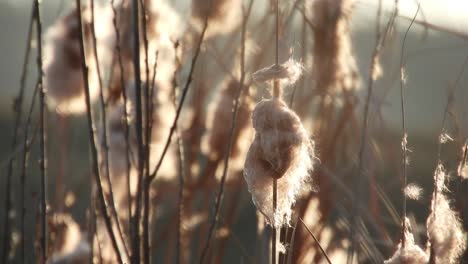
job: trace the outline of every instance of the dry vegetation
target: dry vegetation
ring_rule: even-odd
[[[33,3],[28,43],[36,38],[38,78],[35,87],[26,87],[24,73],[15,107],[15,122],[8,171],[5,175],[5,210],[2,229],[1,263],[116,263],[461,263],[468,260],[466,251],[467,235],[460,214],[466,208],[468,140],[460,136],[454,139],[448,134],[457,127],[456,113],[452,110],[454,85],[449,93],[438,144],[437,163],[428,165],[434,168],[433,187],[429,190],[407,179],[412,142],[406,130],[405,99],[405,36],[395,41],[394,30],[400,25],[397,4],[390,15],[383,15],[381,5],[376,12],[375,40],[367,73],[359,71],[350,31],[350,24],[356,2],[352,0],[241,1],[231,0],[191,0],[191,17],[183,17],[168,0],[77,1],[73,9],[56,20],[51,27],[42,29],[39,0]],[[402,128],[398,137],[376,133],[380,104],[374,102],[374,87],[383,74],[396,69],[384,69],[380,64],[380,57],[390,39],[401,46],[399,76],[401,98],[393,104],[401,106]],[[81,196],[78,186],[66,184],[66,173],[50,173],[70,162],[64,121],[74,116],[86,120],[79,130],[88,137],[89,151],[81,158],[90,164],[80,168],[83,177],[74,181],[90,191]],[[37,212],[26,211],[29,155],[36,143],[39,147],[41,185],[35,185]],[[457,166],[447,165],[441,150],[451,141],[463,152],[455,154]],[[407,208],[407,199],[418,201],[418,206],[430,211],[418,222]],[[291,50],[286,40],[293,31],[300,39],[300,50]],[[393,193],[387,193],[379,174],[392,177]],[[70,209],[75,203],[87,208],[86,215],[72,214]],[[30,104],[23,97],[26,89],[35,92]],[[60,159],[51,159],[51,150],[59,145]],[[51,127],[58,130],[60,137],[47,137]],[[406,32],[416,23],[424,23],[416,15]],[[24,67],[31,63],[28,45]],[[396,176],[385,173],[389,165]],[[14,192],[21,198],[11,200]],[[59,126],[51,122],[57,116]],[[16,186],[13,176],[21,179]],[[36,114],[34,104],[41,106]]]

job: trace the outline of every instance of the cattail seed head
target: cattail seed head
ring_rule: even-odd
[[[299,118],[282,100],[275,98],[262,101],[256,105],[252,117],[253,125],[256,132],[255,138],[249,149],[244,166],[244,177],[246,181],[254,203],[259,211],[263,213],[271,225],[277,228],[284,225],[289,224],[292,212],[291,208],[309,179],[310,171],[313,165],[313,145]],[[272,193],[273,179],[277,179],[277,210],[273,211],[272,204],[273,199]]]

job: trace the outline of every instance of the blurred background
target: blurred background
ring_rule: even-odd
[[[451,175],[449,183],[451,196],[467,230],[468,226],[467,182],[455,179],[462,149],[468,137],[468,70],[466,66],[468,49],[468,2],[461,0],[440,1],[428,0],[422,1],[417,21],[409,32],[404,53],[406,82],[405,88],[406,114],[409,153],[408,182],[415,183],[423,188],[422,199],[408,202],[408,214],[414,222],[424,227],[425,221],[429,213],[434,171],[437,165],[439,141],[445,111],[452,88],[453,93],[444,130],[453,139],[442,145],[441,160]],[[383,49],[380,59],[383,76],[375,82],[370,114],[370,139],[374,157],[370,161],[379,198],[375,205],[378,209],[379,223],[385,226],[389,240],[376,242],[375,246],[384,258],[388,258],[394,250],[399,238],[399,224],[393,221],[398,217],[401,206],[400,184],[401,124],[399,78],[400,56],[403,37],[417,9],[417,1],[400,1],[399,15]],[[48,183],[50,211],[70,213],[80,226],[85,230],[90,198],[90,159],[85,115],[66,116],[51,108],[48,119]],[[5,211],[3,206],[8,162],[12,156],[11,143],[13,131],[13,101],[18,92],[31,10],[31,1],[21,0],[0,0],[0,97],[0,152],[2,208],[0,212],[0,225],[4,222]],[[359,124],[363,121],[363,109],[372,54],[375,44],[375,30],[378,1],[357,0],[350,19],[351,42],[361,81],[360,87],[356,91],[358,103],[354,113]],[[242,248],[247,256],[256,256],[256,231],[255,209],[244,182],[240,180],[240,196],[235,196],[233,189],[228,188],[225,200],[238,199],[232,233],[228,238],[225,255],[217,258],[213,257],[212,262],[237,263],[244,259],[237,252]],[[297,89],[307,89],[313,84],[311,58],[301,58],[301,13],[297,11],[291,26],[282,35],[281,46],[288,50],[282,57],[290,56],[302,60],[305,68],[304,79]],[[27,228],[28,233],[35,234],[39,200],[38,146],[34,146],[31,153],[26,186],[27,219],[32,221]],[[44,31],[53,23],[73,8],[73,1],[48,0],[41,3]],[[35,53],[37,44],[33,41],[31,59],[29,63],[23,112],[27,113],[36,77]],[[335,149],[342,157],[335,160],[348,159],[347,164],[356,164],[358,156],[359,135],[350,139],[350,151]],[[254,0],[250,25],[257,25],[265,12],[268,1]],[[178,12],[182,20],[189,20],[191,12],[190,1],[178,0],[168,2]],[[203,231],[211,220],[212,209],[208,214],[198,220],[201,227],[195,227],[193,236],[204,242]],[[335,204],[346,204],[346,198],[339,196],[340,188],[337,183],[331,183],[326,189],[335,198]],[[17,176],[20,166],[16,165],[12,184],[13,208],[17,208],[19,180]],[[383,27],[394,9],[394,1],[386,0],[382,2]],[[239,33],[238,29],[209,42],[222,50],[231,36]],[[164,254],[171,245],[160,245],[155,254],[155,263],[172,260]],[[209,69],[218,67],[205,47],[202,52],[203,65]],[[341,161],[337,161],[333,170],[339,178],[356,172],[349,172],[347,168],[338,168]],[[213,186],[203,203],[212,208],[217,187]],[[416,225],[414,229],[421,246],[427,238],[424,229]],[[339,210],[332,206],[329,220],[323,220],[327,225],[341,217]],[[10,214],[14,236],[18,231],[17,214],[13,210]],[[314,116],[325,114],[316,112],[303,122],[313,132]],[[157,222],[160,230],[171,218],[163,215]],[[215,88],[222,83],[223,77],[216,77],[208,84]],[[157,239],[166,238],[172,243],[171,234],[161,235],[156,231]],[[318,160],[326,152],[318,144]],[[265,59],[260,67],[269,66],[274,60]],[[197,255],[197,245],[192,245],[194,261]],[[251,75],[256,69],[247,66],[247,76]],[[34,244],[34,236],[27,238],[29,246]],[[175,200],[164,201],[169,209]],[[184,83],[186,72],[180,76],[180,83]],[[291,96],[292,88],[285,90],[286,96]],[[250,29],[255,40],[256,31],[262,29]],[[189,97],[197,99],[198,93],[193,92]],[[159,212],[163,214],[173,212],[168,209]],[[259,47],[252,52],[259,53],[263,47]],[[32,261],[35,254],[29,254],[28,259]],[[33,114],[33,124],[38,120]],[[360,135],[360,125],[358,130],[353,132]],[[369,257],[365,262],[374,263]],[[322,190],[319,182],[318,193]]]

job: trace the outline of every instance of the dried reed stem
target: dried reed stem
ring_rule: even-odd
[[[21,232],[20,245],[21,243],[20,251],[21,263],[24,263],[25,257],[25,235],[26,226],[25,222],[26,207],[25,203],[26,183],[26,174],[29,156],[29,149],[28,145],[30,145],[28,140],[30,127],[31,123],[31,119],[36,100],[37,94],[39,89],[37,82],[31,100],[28,116],[25,124],[24,135],[23,151],[22,160],[22,167],[20,175],[20,187],[21,185],[20,193],[20,197],[21,201],[20,206],[20,216]]]
[[[129,221],[129,230],[131,230],[130,222],[131,218],[132,206],[132,198],[130,184],[130,173],[131,165],[129,151],[130,151],[129,134],[129,116],[128,112],[127,105],[128,100],[125,87],[125,77],[121,51],[120,40],[120,32],[117,25],[117,11],[114,5],[114,0],[111,0],[111,6],[113,13],[113,24],[114,30],[116,37],[116,50],[118,59],[118,63],[120,74],[120,84],[122,88],[122,94],[124,105],[124,126],[125,148],[126,149],[125,156],[126,169],[127,191],[127,198],[128,208],[127,212]]]
[[[145,155],[144,151],[143,132],[143,115],[141,92],[141,82],[140,59],[140,46],[139,23],[139,5],[138,0],[132,0],[132,10],[133,32],[133,64],[134,68],[135,90],[136,134],[137,142],[138,177],[137,186],[137,190],[135,198],[136,202],[136,208],[132,220],[132,263],[140,263],[140,243],[139,226],[140,222],[142,201],[141,199],[143,188],[144,157]]]
[[[90,0],[91,14],[91,32],[93,53],[95,61],[98,80],[99,91],[99,99],[101,111],[102,128],[103,134],[102,142],[102,146],[104,154],[104,171],[106,179],[109,185],[109,200],[110,200],[108,204],[115,220],[118,234],[123,246],[126,257],[127,259],[129,257],[129,253],[127,248],[117,212],[115,205],[114,195],[111,178],[110,178],[109,155],[109,151],[107,131],[107,124],[106,105],[104,95],[101,72],[100,68],[99,59],[95,29],[94,0]]]
[[[275,0],[275,17],[276,21],[275,30],[275,65],[278,66],[279,64],[279,0]],[[276,264],[276,256],[277,230],[274,224],[272,224],[272,253],[271,251],[272,256],[271,263]],[[272,177],[273,183],[273,212],[275,213],[277,209],[277,179]],[[274,83],[273,92],[273,97],[281,99],[282,94],[280,85],[279,80],[274,79]]]
[[[182,226],[184,205],[183,203],[184,191],[185,179],[186,175],[185,170],[185,162],[183,141],[181,137],[180,132],[177,128],[175,133],[176,137],[179,162],[179,188],[178,197],[177,220],[176,243],[176,263],[179,264],[181,261],[181,242]],[[181,65],[179,59],[177,55],[178,54],[179,42],[175,40],[174,45],[175,57],[174,61],[176,66],[174,72],[172,80],[173,92],[173,100],[174,108],[177,109],[177,92],[179,85],[177,79],[177,74],[179,70]]]
[[[240,66],[240,76],[239,87],[236,94],[234,105],[232,112],[232,117],[231,128],[229,134],[229,141],[228,146],[224,154],[224,166],[220,184],[220,188],[215,202],[215,210],[213,219],[209,228],[207,239],[200,258],[200,264],[204,263],[205,258],[207,254],[213,234],[216,228],[223,199],[225,183],[229,167],[229,159],[234,141],[234,135],[236,127],[237,116],[238,116],[240,98],[243,90],[245,79],[245,50],[246,34],[248,19],[250,15],[252,7],[253,1],[254,0],[250,0],[250,2],[247,10],[246,11],[244,5],[242,5],[243,15],[243,19],[241,33],[241,43]]]
[[[40,118],[39,116],[40,128],[40,155],[41,187],[41,237],[40,241],[41,245],[41,251],[42,255],[41,257],[42,263],[46,263],[47,259],[47,205],[46,201],[47,193],[46,183],[47,167],[47,153],[46,146],[47,136],[46,131],[47,127],[46,120],[45,89],[43,85],[43,72],[42,49],[42,26],[40,9],[39,0],[35,0],[34,11],[34,16],[36,24],[37,57],[38,85],[40,89],[39,94],[39,110]]]
[[[406,246],[406,239],[405,232],[407,228],[406,225],[406,213],[407,201],[405,193],[405,189],[407,184],[407,137],[405,117],[405,112],[404,89],[404,77],[403,73],[404,69],[404,64],[403,60],[407,36],[418,14],[420,9],[420,4],[418,7],[413,19],[407,29],[404,36],[401,50],[400,59],[400,99],[401,105],[402,127],[402,149],[403,153],[402,162],[403,177],[402,190],[403,197],[402,212],[402,218],[401,243],[403,250]]]
[[[201,45],[203,42],[208,25],[208,17],[206,17],[204,23],[203,28],[201,32],[200,37],[197,43],[195,53],[192,59],[191,63],[188,77],[183,89],[180,101],[178,105],[175,117],[170,130],[169,135],[167,139],[160,158],[154,170],[150,175],[149,180],[151,183],[155,179],[164,159],[165,155],[166,155],[168,150],[177,126],[177,122],[180,116],[185,100],[187,94],[191,84],[193,80],[193,75],[194,71],[201,49]]]
[[[99,164],[97,147],[95,139],[94,123],[91,106],[90,91],[88,76],[88,67],[86,62],[84,42],[81,8],[81,0],[76,0],[76,5],[79,28],[79,43],[80,49],[81,65],[85,89],[85,97],[87,112],[86,110],[88,125],[88,136],[90,141],[90,145],[92,157],[92,168],[96,183],[101,210],[107,231],[111,240],[111,243],[117,257],[119,263],[123,264],[122,256],[120,254],[116,238],[112,228],[112,221],[107,211],[106,202],[98,165]]]
[[[17,146],[22,116],[22,110],[25,86],[26,84],[27,71],[31,47],[32,31],[34,20],[34,6],[36,2],[33,2],[27,36],[25,53],[20,80],[20,85],[18,94],[14,100],[13,110],[14,112],[14,123],[13,138],[11,144],[11,152],[14,152]],[[6,178],[5,191],[5,211],[4,209],[5,214],[1,233],[4,235],[3,240],[2,251],[0,257],[3,263],[7,262],[10,249],[10,224],[9,213],[12,206],[11,189],[11,179],[13,174],[13,170],[16,154],[9,160]],[[22,227],[21,232],[21,239],[20,246],[22,260],[24,260],[24,230]]]
[[[364,110],[364,116],[363,125],[361,133],[361,138],[359,154],[359,163],[358,168],[359,176],[357,180],[357,186],[355,194],[355,199],[353,200],[351,226],[350,233],[351,245],[348,250],[347,263],[352,263],[356,248],[356,235],[358,227],[358,222],[362,213],[358,210],[362,192],[362,178],[367,176],[364,172],[364,157],[367,147],[367,135],[368,131],[370,101],[372,97],[373,87],[375,75],[374,72],[376,69],[378,57],[380,53],[387,36],[391,29],[395,20],[398,10],[397,8],[398,4],[398,0],[397,0],[395,6],[394,12],[387,25],[383,35],[381,35],[380,26],[381,8],[382,8],[380,3],[379,5],[376,18],[378,22],[376,26],[376,42],[371,59],[371,65],[369,71],[369,75],[367,83],[367,93]]]
[[[150,147],[151,139],[152,121],[152,113],[150,104],[152,104],[153,100],[152,96],[150,96],[149,77],[148,47],[147,28],[147,17],[146,6],[143,0],[140,0],[140,4],[142,9],[142,13],[141,20],[142,26],[145,67],[145,78],[146,80],[144,90],[145,103],[144,110],[146,118],[145,128],[145,141],[144,145],[145,163],[144,187],[143,223],[143,263],[150,263],[150,259],[149,218],[149,201],[150,183],[149,179],[150,175]],[[156,75],[157,61],[157,56],[154,64],[153,81],[152,89],[154,89],[154,80]]]

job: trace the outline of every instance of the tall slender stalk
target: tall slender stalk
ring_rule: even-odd
[[[420,10],[419,4],[416,12],[412,21],[408,27],[405,33],[403,40],[400,57],[400,96],[402,124],[402,165],[403,175],[402,192],[403,196],[402,209],[402,220],[401,240],[402,248],[406,248],[406,238],[405,233],[406,227],[407,201],[406,197],[405,190],[407,183],[407,141],[406,122],[405,118],[404,83],[404,54],[407,36]]]
[[[275,37],[275,65],[279,66],[279,0],[275,0],[275,16],[276,20]],[[276,250],[277,238],[277,231],[276,226],[275,219],[271,219],[272,223],[272,253],[271,251],[272,256],[271,263],[276,264],[276,258],[277,254]],[[273,183],[273,211],[275,215],[277,208],[277,179],[272,177]],[[282,94],[280,84],[278,79],[274,79],[273,97],[281,99]]]
[[[109,202],[108,202],[112,214],[115,220],[118,235],[120,240],[121,240],[124,252],[128,258],[129,254],[125,243],[125,239],[122,230],[117,212],[115,205],[114,194],[112,183],[110,176],[109,155],[109,150],[107,130],[107,120],[106,105],[104,95],[101,72],[100,68],[98,50],[97,45],[97,41],[95,31],[95,17],[94,0],[90,0],[91,12],[91,30],[93,53],[95,61],[98,80],[99,90],[99,99],[101,111],[101,124],[103,133],[102,138],[102,145],[104,156],[103,162],[104,164],[104,174],[108,183],[109,187]]]
[[[150,157],[151,153],[150,151],[152,124],[153,123],[152,116],[152,110],[153,98],[150,94],[149,71],[148,52],[149,52],[148,48],[147,25],[147,15],[148,17],[146,6],[143,0],[139,0],[142,10],[141,22],[142,26],[145,69],[145,74],[144,97],[145,99],[143,108],[145,114],[144,135],[145,143],[144,141],[145,166],[144,170],[145,174],[143,178],[144,183],[143,198],[143,221],[142,225],[143,231],[143,263],[150,263],[150,251],[149,210],[149,204],[150,196],[149,198],[150,186],[149,180],[150,172]],[[156,57],[154,67],[153,77],[156,77],[157,59],[157,55]],[[152,89],[154,89],[154,85],[152,85]]]
[[[38,81],[38,85],[40,89],[39,93],[40,135],[40,158],[41,184],[41,230],[41,237],[40,241],[41,245],[41,254],[42,263],[46,263],[47,259],[47,206],[46,202],[47,196],[46,180],[47,170],[47,152],[46,148],[47,136],[46,131],[47,127],[46,120],[45,91],[43,84],[43,78],[42,45],[42,26],[40,9],[39,0],[35,0],[34,10],[34,14],[36,25],[37,58]]]
[[[380,25],[382,6],[380,1],[376,17],[377,21],[376,26],[376,40],[374,49],[371,58],[371,65],[369,69],[369,74],[367,82],[367,92],[364,110],[363,126],[361,132],[361,136],[359,154],[359,159],[358,170],[359,176],[356,183],[357,186],[355,192],[355,196],[353,200],[352,209],[350,234],[351,246],[348,248],[347,263],[352,263],[355,254],[357,241],[356,235],[359,229],[358,222],[361,217],[361,211],[359,210],[362,191],[362,185],[363,178],[367,176],[364,171],[364,156],[367,150],[368,145],[367,142],[370,103],[372,97],[375,74],[373,73],[376,69],[378,57],[389,33],[390,32],[398,13],[398,0],[395,3],[395,8],[393,13],[387,24],[383,35],[381,34]]]
[[[131,166],[130,157],[129,128],[129,116],[128,112],[127,105],[128,100],[125,87],[125,75],[122,58],[120,42],[120,31],[118,30],[117,19],[117,11],[114,5],[114,0],[111,0],[111,6],[113,13],[113,25],[116,37],[116,49],[120,74],[120,83],[122,90],[122,94],[124,107],[124,124],[125,150],[126,177],[127,183],[127,199],[128,207],[127,212],[129,221],[128,226],[130,231],[131,225],[130,221],[132,214],[132,202],[131,191],[130,182],[131,184],[130,176],[130,172]]]
[[[249,18],[253,2],[252,0],[251,0],[247,12],[242,5],[243,11],[243,19],[241,37],[240,71],[240,80],[235,99],[234,104],[232,111],[232,119],[230,131],[229,136],[229,141],[228,146],[224,154],[224,164],[223,173],[221,178],[220,187],[215,203],[215,210],[213,219],[210,226],[206,242],[204,247],[200,259],[200,264],[204,263],[205,258],[207,254],[213,234],[215,231],[219,216],[224,194],[224,189],[228,171],[229,167],[229,159],[231,155],[231,152],[234,141],[234,135],[236,127],[238,113],[240,100],[241,95],[244,88],[245,76],[245,49],[246,31],[248,19]]]
[[[137,192],[135,197],[136,203],[136,208],[132,217],[132,263],[140,263],[140,242],[139,227],[141,214],[143,181],[144,162],[145,164],[144,155],[143,128],[143,115],[141,92],[141,81],[140,58],[140,46],[139,23],[139,5],[138,0],[132,0],[132,10],[133,32],[133,58],[135,89],[135,102],[136,122],[137,154],[138,165],[137,167],[138,171]]]
[[[99,162],[96,142],[95,139],[95,130],[93,117],[92,113],[88,75],[88,68],[85,55],[83,27],[81,12],[81,0],[76,0],[77,17],[80,30],[79,31],[79,41],[81,65],[85,89],[85,97],[87,112],[86,110],[88,126],[88,136],[90,141],[90,145],[92,157],[92,168],[96,183],[99,201],[107,232],[110,238],[113,249],[117,257],[118,263],[123,264],[123,260],[119,250],[116,238],[112,226],[112,220],[108,213],[99,168]]]

